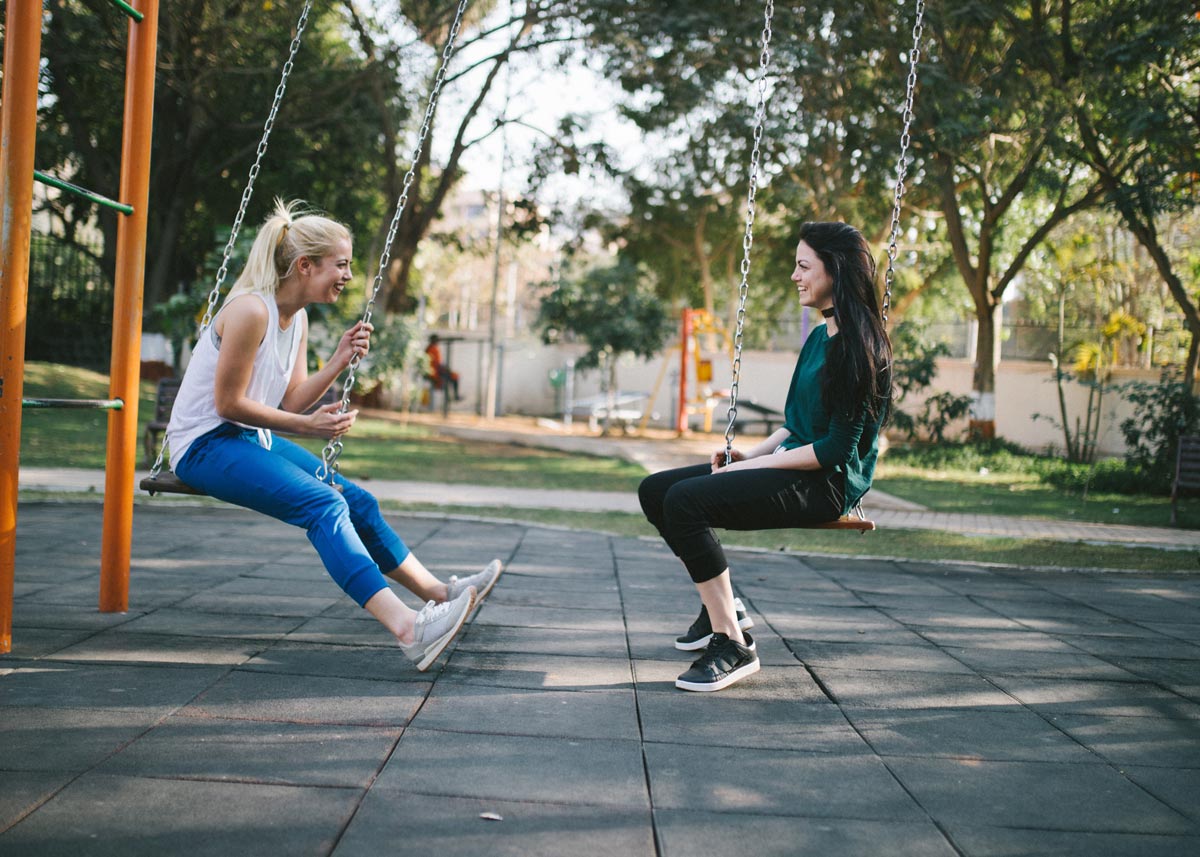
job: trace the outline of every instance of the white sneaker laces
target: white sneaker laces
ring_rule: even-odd
[[[431,600],[426,603],[424,607],[420,612],[423,617],[426,624],[441,617],[450,612],[451,607],[455,605],[456,601],[449,601],[438,603]]]

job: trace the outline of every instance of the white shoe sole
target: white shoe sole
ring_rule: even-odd
[[[493,559],[484,569],[486,571],[492,568],[494,565],[498,567],[497,571],[488,584],[483,590],[477,590],[475,601],[476,605],[480,605],[494,587],[504,570],[504,566],[501,560],[497,559]]]
[[[688,642],[675,641],[675,649],[682,651],[695,651],[706,648],[711,639],[712,633],[694,641]],[[746,617],[738,621],[739,628],[743,630],[747,630],[754,627],[754,622],[748,615]]]
[[[721,690],[742,679],[759,671],[761,662],[756,658],[754,661],[741,667],[715,682],[707,683],[688,682],[681,679],[676,679],[675,686],[679,689],[697,692],[711,692]]]
[[[418,671],[424,673],[459,632],[476,604],[476,598],[473,594],[467,607],[459,616],[454,626],[448,631],[431,644],[420,661],[415,665]]]

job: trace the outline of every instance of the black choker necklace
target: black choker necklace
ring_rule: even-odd
[[[822,309],[821,311],[824,318],[832,318],[835,312],[833,307]]]

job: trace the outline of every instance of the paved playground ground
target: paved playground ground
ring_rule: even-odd
[[[443,517],[393,516],[394,524],[429,566],[444,575],[473,571],[495,554],[509,569],[456,646],[429,673],[417,673],[381,629],[335,588],[300,532],[243,510],[165,504],[136,507],[130,612],[96,612],[101,505],[27,502],[19,513],[13,653],[0,657],[0,854],[6,855],[471,855],[914,855],[1200,855],[1200,577],[1066,572],[732,552],[736,586],[753,618],[763,671],[719,694],[687,694],[672,686],[691,658],[671,645],[699,607],[680,564],[659,543],[593,533]]]

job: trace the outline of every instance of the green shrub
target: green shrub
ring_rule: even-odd
[[[1172,483],[1180,435],[1200,434],[1200,401],[1187,387],[1178,369],[1164,371],[1158,384],[1135,382],[1122,385],[1120,390],[1135,407],[1133,416],[1123,421],[1120,427],[1127,446],[1126,461],[1141,473],[1145,481],[1143,489],[1158,493],[1168,493]]]
[[[1046,466],[1041,462],[1051,462],[1056,460],[1034,455],[1017,444],[999,438],[980,442],[945,442],[933,444],[914,444],[894,445],[888,450],[886,458],[889,464],[898,464],[933,470],[952,470],[976,472],[982,467],[997,473],[1037,473],[1039,467]]]
[[[893,430],[902,433],[909,441],[923,438],[939,443],[944,441],[946,432],[950,425],[968,414],[971,402],[970,396],[960,396],[944,391],[928,395],[917,413],[911,413],[902,407],[908,395],[928,389],[936,374],[936,358],[951,353],[945,343],[928,341],[925,336],[925,326],[919,323],[906,321],[897,325],[890,335],[894,354],[904,356],[895,358],[894,387],[894,405],[891,421]]]
[[[1058,467],[1049,468],[1042,477],[1043,482],[1073,494],[1081,494],[1086,492],[1115,493],[1133,495],[1146,493],[1146,476],[1140,468],[1120,459],[1111,458],[1100,460],[1091,465],[1057,460]]]

